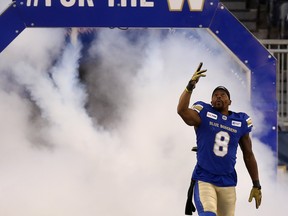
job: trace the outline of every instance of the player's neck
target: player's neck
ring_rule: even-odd
[[[225,111],[221,111],[221,114],[228,116],[230,114],[229,110],[223,110]]]
[[[226,116],[230,115],[230,113],[229,109],[215,109],[223,115],[227,115]]]

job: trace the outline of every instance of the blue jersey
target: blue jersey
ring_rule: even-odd
[[[237,177],[235,169],[236,157],[239,140],[244,135],[252,131],[252,123],[250,117],[244,113],[238,113],[229,111],[229,115],[227,116],[222,114],[213,108],[212,105],[200,101],[193,104],[193,109],[199,113],[201,120],[201,124],[195,129],[197,137],[197,164],[193,173],[193,179],[212,183],[218,186],[235,186],[237,183]]]

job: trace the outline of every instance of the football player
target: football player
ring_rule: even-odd
[[[234,216],[236,199],[235,187],[237,183],[237,175],[235,170],[236,156],[238,144],[243,152],[243,159],[252,181],[253,185],[250,194],[249,201],[250,203],[254,197],[257,210],[261,203],[262,196],[261,191],[261,187],[259,179],[257,163],[252,150],[252,144],[249,133],[250,133],[253,125],[251,119],[246,113],[240,112],[235,112],[228,110],[231,104],[230,93],[224,86],[217,86],[212,93],[211,104],[200,101],[194,103],[191,109],[189,108],[190,100],[193,90],[201,77],[206,77],[205,70],[201,70],[202,62],[193,75],[186,88],[181,95],[177,109],[178,113],[187,125],[194,126],[197,140],[197,163],[193,171],[191,185],[189,189],[185,214],[191,215],[195,208],[192,202],[193,188],[194,190],[194,200],[199,216]]]

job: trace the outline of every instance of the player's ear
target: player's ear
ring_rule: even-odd
[[[230,101],[229,104],[230,106],[232,102],[232,101],[233,100],[228,100]]]

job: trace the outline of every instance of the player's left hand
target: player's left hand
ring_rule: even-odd
[[[251,190],[249,200],[250,203],[254,197],[256,204],[256,209],[258,209],[261,204],[262,197],[261,188],[253,187]]]

